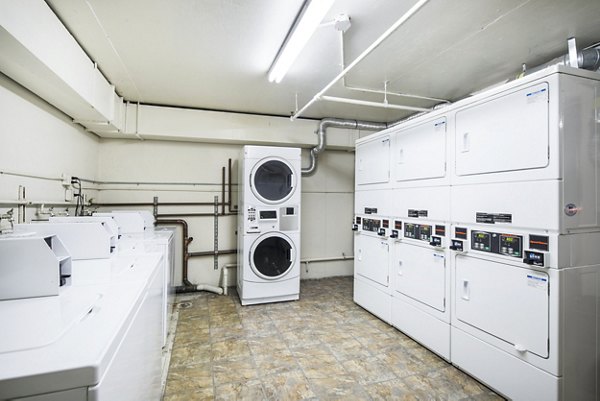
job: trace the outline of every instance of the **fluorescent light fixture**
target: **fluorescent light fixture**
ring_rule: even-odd
[[[320,24],[331,7],[335,0],[306,0],[302,8],[275,59],[269,71],[268,77],[269,81],[279,83],[283,78],[301,51]]]

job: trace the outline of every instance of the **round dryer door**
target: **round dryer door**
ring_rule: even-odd
[[[261,200],[266,203],[273,204],[280,203],[288,199],[294,193],[296,178],[293,170],[289,163],[282,159],[276,158],[266,158],[257,163],[253,170],[251,178],[251,184],[254,194]]]
[[[294,263],[295,253],[295,247],[292,241],[282,233],[272,232],[263,235],[256,240],[252,246],[250,258],[252,268],[257,275],[265,279],[272,280],[278,279],[286,275],[291,269]]]

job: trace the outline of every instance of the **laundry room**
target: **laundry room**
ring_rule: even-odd
[[[596,0],[461,0],[449,3],[439,0],[291,0],[287,1],[147,0],[0,0],[0,400],[46,401],[229,400],[600,400],[600,55],[600,3]]]

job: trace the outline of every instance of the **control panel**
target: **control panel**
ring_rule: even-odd
[[[423,241],[430,242],[431,241],[432,227],[431,225],[408,223],[405,222],[404,227],[404,237],[406,238],[415,239]]]
[[[394,220],[393,223],[393,227],[391,231],[390,238],[399,238],[399,235],[402,229],[402,221],[396,220]]]
[[[249,233],[255,233],[260,231],[258,222],[257,217],[257,211],[255,207],[251,206],[249,206],[246,211],[246,232]]]
[[[378,234],[380,236],[386,236],[390,226],[389,220],[387,219],[382,219],[382,225],[380,229],[379,227]]]
[[[514,257],[522,258],[523,244],[523,237],[519,235],[501,233],[497,233],[485,231],[477,231],[475,230],[471,232],[471,249],[484,252],[492,253]]]
[[[380,228],[381,228],[381,220],[379,219],[363,218],[362,221],[362,230],[364,231],[368,231],[378,233]]]
[[[299,230],[300,219],[299,212],[299,206],[295,205],[277,208],[271,207],[259,207],[248,205],[244,212],[244,227],[245,233],[258,233],[275,230],[282,231],[295,231]]]

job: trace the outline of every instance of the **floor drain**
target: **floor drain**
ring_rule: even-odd
[[[181,309],[186,309],[191,307],[192,305],[192,303],[190,302],[182,302],[178,304],[178,308]]]

